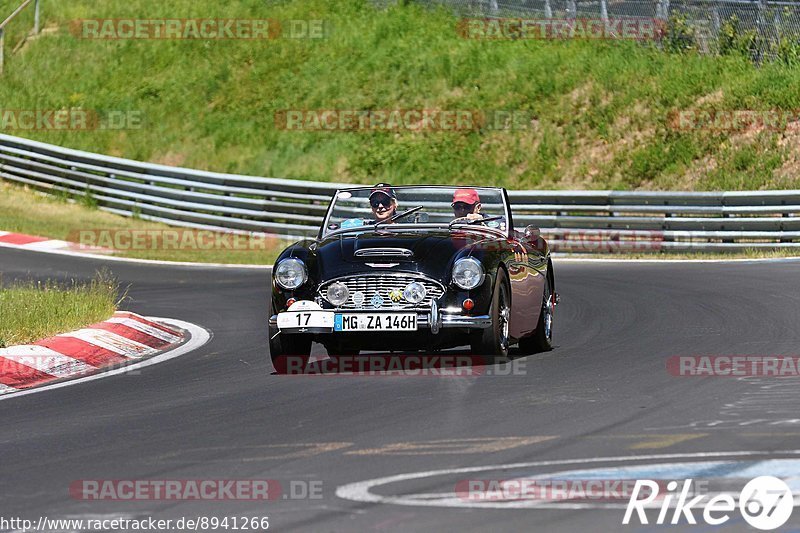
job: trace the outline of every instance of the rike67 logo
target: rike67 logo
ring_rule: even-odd
[[[661,525],[668,523],[676,525],[684,518],[688,524],[698,524],[693,512],[702,512],[702,521],[714,527],[728,522],[737,507],[744,520],[752,527],[761,530],[773,530],[785,524],[792,514],[794,504],[792,490],[783,480],[770,476],[762,476],[749,481],[740,493],[730,492],[717,493],[712,496],[706,494],[690,497],[692,490],[692,479],[685,479],[679,493],[677,480],[667,483],[665,495],[659,493],[659,484],[652,480],[637,480],[627,506],[622,524],[629,524],[635,510],[640,524],[649,524],[645,508],[661,508],[655,523]],[[671,511],[671,520],[667,522]]]

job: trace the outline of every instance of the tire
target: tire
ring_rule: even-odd
[[[542,302],[542,307],[534,334],[520,340],[519,345],[521,352],[528,354],[543,352],[552,350],[553,346],[552,341],[552,327],[554,315],[554,293],[550,276],[548,273],[543,291]]]
[[[509,350],[509,321],[511,309],[511,293],[506,273],[502,268],[498,268],[493,291],[490,313],[492,320],[492,326],[476,332],[471,335],[471,345],[472,353],[483,357],[486,364],[491,364],[497,359],[507,359]]]
[[[275,328],[268,326],[270,359],[275,370],[278,374],[297,374],[305,371],[310,356],[312,340],[311,335],[303,334],[282,334]],[[272,303],[270,297],[268,305],[268,317],[272,316]]]

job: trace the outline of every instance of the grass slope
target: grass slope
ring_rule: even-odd
[[[106,274],[99,273],[90,283],[58,284],[54,282],[20,283],[4,286],[0,278],[0,347],[29,343],[43,338],[70,331],[107,319],[116,311],[118,300],[118,285]]]
[[[676,131],[669,126],[671,113],[679,110],[800,109],[800,69],[778,64],[756,68],[743,58],[672,54],[630,42],[473,41],[458,37],[453,15],[412,5],[379,10],[366,0],[291,0],[287,1],[145,0],[45,2],[42,17],[51,31],[8,59],[7,72],[0,85],[0,100],[4,109],[71,108],[141,111],[144,117],[143,128],[121,131],[59,132],[9,132],[59,144],[142,160],[228,172],[342,182],[465,183],[497,184],[512,188],[677,189],[695,190],[797,188],[800,156],[797,132],[738,132]],[[283,131],[275,127],[274,113],[287,109],[410,109],[519,109],[533,116],[528,128],[514,131],[400,133]],[[324,19],[330,30],[327,39],[227,40],[81,40],[69,33],[69,21],[80,18],[127,18],[231,18]]]

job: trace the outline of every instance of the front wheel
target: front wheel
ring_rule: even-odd
[[[552,282],[549,276],[547,276],[543,290],[542,305],[536,329],[533,335],[520,340],[519,346],[522,353],[537,353],[552,350],[553,346],[552,341],[552,331],[555,305],[556,301],[555,293],[553,291]]]
[[[311,335],[305,334],[292,334],[280,333],[277,328],[268,327],[270,357],[275,371],[279,374],[300,374],[304,372],[310,357],[312,340]],[[268,318],[272,313],[272,305],[270,300],[268,307]]]
[[[305,371],[310,355],[312,341],[310,335],[300,334],[285,334],[278,333],[275,339],[271,338],[269,343],[270,355],[273,366],[278,374],[301,374]],[[274,331],[270,333],[274,336]]]
[[[498,268],[493,294],[490,312],[492,323],[491,327],[472,333],[471,346],[473,353],[487,358],[487,363],[491,363],[494,359],[507,358],[509,349],[509,321],[511,312],[510,289],[504,269]]]

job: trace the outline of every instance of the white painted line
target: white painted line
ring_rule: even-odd
[[[89,328],[85,328],[79,330],[59,335],[57,337],[71,337],[76,338],[126,357],[133,358],[139,358],[143,356],[153,355],[159,352],[159,350],[111,332],[104,330]]]
[[[0,367],[2,367],[2,359],[6,359],[56,377],[63,377],[94,370],[95,367],[88,365],[82,361],[72,358],[45,347],[36,345],[22,345],[9,348],[0,349]]]
[[[104,322],[120,324],[132,328],[163,341],[171,343],[177,342],[182,338],[171,334],[163,330],[131,318],[123,317],[112,317]]]
[[[33,248],[23,248],[18,245],[0,242],[0,247],[12,248],[37,253],[45,253],[92,259],[100,261],[112,261],[150,265],[186,267],[218,268],[233,269],[256,269],[261,270],[268,269],[272,269],[272,265],[231,264],[217,263],[182,262],[131,258],[78,252],[66,249],[44,250]]]
[[[720,259],[631,259],[621,258],[617,259],[609,258],[593,258],[589,257],[583,258],[568,257],[552,254],[553,262],[564,263],[562,262],[577,263],[634,263],[673,264],[677,263],[682,264],[729,263],[754,262],[795,262],[800,260],[800,256],[783,257],[773,258],[742,258]]]
[[[52,250],[64,248],[68,247],[69,243],[65,241],[57,240],[48,240],[44,241],[36,242],[20,245],[21,248],[27,249],[48,250]]]
[[[9,234],[9,232],[4,231],[0,231],[0,237]]]
[[[202,347],[212,338],[212,333],[198,325],[178,320],[153,317],[146,317],[150,321],[161,322],[188,331],[191,337],[188,342],[178,347],[145,360],[104,372],[71,380],[21,391],[0,396],[0,401],[30,394],[34,394],[84,383],[140,369],[170,360]]]
[[[552,503],[543,501],[532,507],[531,501],[507,502],[474,502],[449,499],[443,500],[417,499],[414,495],[386,496],[373,493],[369,489],[389,484],[446,475],[471,473],[498,470],[505,470],[569,464],[577,464],[608,463],[634,461],[648,461],[664,459],[704,458],[717,457],[750,457],[788,455],[800,455],[800,450],[776,450],[767,451],[711,452],[663,454],[603,457],[543,461],[433,470],[395,475],[347,484],[337,487],[335,494],[340,498],[357,502],[429,507],[453,507],[491,509],[524,508],[572,510],[579,509],[618,508],[619,504],[579,503]]]
[[[18,391],[18,389],[8,386],[4,384],[0,384],[0,396]]]

